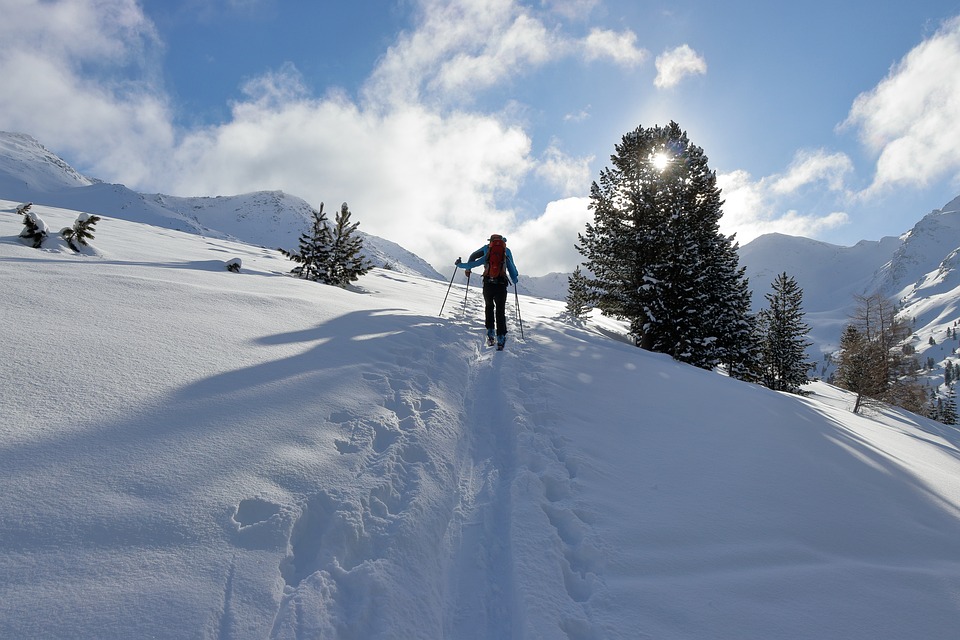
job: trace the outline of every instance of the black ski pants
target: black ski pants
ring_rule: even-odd
[[[487,330],[496,329],[496,335],[501,336],[507,334],[505,307],[507,296],[507,283],[499,280],[485,280],[483,286],[483,295],[485,303],[485,326]]]

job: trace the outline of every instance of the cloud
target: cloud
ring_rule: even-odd
[[[802,150],[797,153],[786,174],[774,177],[770,182],[770,189],[773,193],[789,195],[803,187],[815,183],[824,183],[829,191],[844,191],[847,176],[853,172],[853,163],[846,154],[838,152],[831,153],[821,149],[813,151]]]
[[[574,197],[551,202],[547,206],[544,213],[538,219],[521,224],[509,241],[518,266],[522,273],[543,274],[553,272],[570,272],[584,259],[575,248],[578,234],[584,231],[587,223],[592,221],[592,213],[589,209],[589,197]]]
[[[704,75],[707,71],[706,60],[685,44],[664,53],[656,57],[655,64],[658,73],[654,82],[655,86],[659,88],[670,88],[677,85],[687,76],[695,74]]]
[[[595,160],[593,156],[582,158],[573,158],[565,154],[557,146],[551,145],[544,153],[542,158],[535,170],[536,174],[558,189],[565,196],[588,193],[592,178],[589,164]]]
[[[589,61],[608,59],[621,66],[630,67],[636,66],[644,62],[650,54],[647,50],[636,46],[636,35],[631,31],[616,32],[608,30],[593,29],[582,43],[585,57]]]
[[[872,184],[862,195],[871,198],[899,185],[923,187],[945,177],[960,180],[960,156],[957,152],[957,142],[960,138],[960,73],[960,16],[945,22],[939,30],[908,53],[875,88],[858,96],[841,128],[856,128],[860,139],[877,158],[876,169]]]
[[[514,0],[421,0],[419,7],[421,21],[413,31],[402,33],[382,58],[366,84],[363,95],[370,104],[391,105],[418,102],[426,99],[443,104],[468,101],[477,90],[487,88],[502,80],[568,54],[568,46],[559,35],[551,31]]]
[[[58,152],[71,155],[97,176],[121,176],[134,183],[154,172],[153,160],[170,149],[173,139],[170,107],[160,84],[159,55],[163,50],[155,30],[134,0],[102,0],[98,2],[45,2],[38,0],[26,0],[4,7],[4,18],[0,23],[0,41],[29,45],[0,47],[0,117],[6,129],[27,132],[48,144],[56,144]]]
[[[840,210],[827,213],[801,213],[788,206],[802,190],[819,190],[823,184],[830,191],[846,194],[845,178],[852,169],[851,160],[842,154],[819,151],[800,151],[785,174],[777,174],[756,180],[746,171],[739,170],[717,175],[717,182],[722,191],[724,214],[720,222],[722,232],[729,235],[735,233],[741,245],[763,234],[775,232],[808,237],[816,237],[825,231],[845,225],[849,222],[849,216]]]

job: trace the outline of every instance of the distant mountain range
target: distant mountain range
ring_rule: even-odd
[[[902,236],[862,241],[848,248],[806,238],[774,234],[763,235],[740,248],[740,258],[751,283],[754,309],[766,307],[765,295],[779,272],[793,276],[802,289],[807,324],[811,325],[812,357],[836,351],[842,330],[855,306],[854,295],[880,292],[899,303],[914,325],[912,341],[923,363],[932,357],[937,366],[929,373],[934,384],[948,358],[957,358],[944,338],[960,317],[960,197],[927,215]],[[211,197],[178,197],[134,192],[122,185],[109,184],[82,175],[28,134],[0,132],[0,198],[79,210],[217,238],[238,240],[267,248],[296,249],[299,235],[308,228],[313,208],[301,198],[278,191]],[[366,255],[376,266],[441,280],[448,278],[422,259],[393,242],[362,232]],[[568,274],[555,273],[540,277],[524,277],[520,284],[520,293],[554,299],[565,298]],[[340,203],[328,203],[332,216]]]

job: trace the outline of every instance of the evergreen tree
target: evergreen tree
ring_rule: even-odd
[[[942,423],[948,425],[953,425],[957,424],[958,418],[955,387],[952,385],[948,387],[948,393],[939,408],[938,415],[936,419]]]
[[[24,239],[30,243],[33,248],[41,248],[43,241],[49,236],[49,230],[46,224],[38,215],[31,211],[32,203],[27,203],[17,208],[17,213],[23,215],[23,223],[24,227],[20,232],[19,237]]]
[[[326,269],[330,254],[332,241],[332,236],[324,210],[321,202],[319,209],[312,212],[313,220],[309,231],[302,233],[299,240],[299,252],[289,252],[283,249],[279,249],[284,255],[299,264],[290,271],[301,278],[316,281],[326,282],[327,273]]]
[[[803,321],[802,291],[793,278],[784,272],[779,275],[772,284],[772,293],[764,295],[770,306],[761,312],[764,330],[762,352],[763,371],[762,384],[770,389],[798,393],[807,380],[807,372],[813,364],[807,360],[806,349],[813,343],[805,339],[811,328]]]
[[[612,166],[604,169],[592,186],[590,207],[594,213],[594,220],[579,237],[578,251],[586,258],[585,265],[594,276],[588,283],[596,304],[604,313],[628,321],[631,334],[640,348],[666,353],[677,359],[705,368],[739,357],[750,328],[743,302],[746,283],[742,270],[737,269],[737,257],[732,238],[720,234],[721,201],[715,173],[710,170],[703,150],[691,144],[677,123],[671,122],[667,127],[639,128],[625,135],[611,158]]]
[[[588,309],[589,305],[589,294],[588,290],[587,279],[583,274],[579,265],[575,269],[573,273],[568,279],[568,291],[566,301],[566,310],[573,318],[582,318]]]
[[[80,253],[82,246],[88,246],[88,240],[94,239],[93,229],[97,222],[101,220],[99,216],[83,213],[77,219],[72,227],[65,227],[60,232],[61,235],[73,251]]]
[[[350,223],[350,212],[345,201],[335,219],[329,258],[327,265],[327,276],[325,282],[343,288],[369,271],[374,267],[364,256],[362,252],[363,246],[362,238],[355,234],[360,223]]]

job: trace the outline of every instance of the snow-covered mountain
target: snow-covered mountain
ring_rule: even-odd
[[[640,350],[621,339],[623,327],[600,316],[573,324],[563,319],[561,302],[521,296],[523,338],[514,313],[506,352],[483,347],[476,290],[438,317],[447,282],[377,268],[346,290],[288,277],[288,262],[272,249],[104,216],[97,226],[92,248],[78,255],[54,235],[38,250],[21,241],[17,199],[0,202],[0,487],[0,639],[180,639],[535,639],[900,640],[954,640],[960,613],[960,431],[893,409],[853,416],[851,397],[820,382],[807,398],[780,394]],[[36,204],[34,210],[52,230],[70,225],[79,212]],[[944,280],[925,283],[932,297],[953,284]],[[239,274],[224,268],[236,256],[243,260]]]
[[[957,364],[960,360],[953,351],[956,344],[951,332],[960,318],[960,277],[957,254],[960,249],[960,197],[927,214],[911,229],[898,238],[888,237],[876,242],[863,241],[852,247],[842,247],[804,238],[775,234],[762,236],[740,248],[740,256],[754,292],[753,304],[756,309],[766,306],[764,296],[776,275],[784,271],[795,278],[802,289],[807,323],[811,325],[812,355],[820,361],[820,375],[826,374],[831,368],[820,354],[830,354],[838,348],[840,337],[856,306],[854,296],[880,293],[894,301],[911,322],[914,330],[909,342],[916,350],[919,363],[924,364],[932,358],[935,367],[924,371],[924,376],[933,389],[943,384],[946,363]],[[953,345],[943,343],[949,327]]]
[[[299,235],[309,228],[313,208],[301,198],[278,191],[214,197],[178,197],[160,194],[140,194],[120,185],[104,183],[84,177],[32,137],[21,134],[0,132],[0,197],[9,199],[83,211],[221,239],[231,239],[272,249],[297,250]],[[398,272],[442,279],[435,269],[419,257],[390,241],[366,233],[361,230],[366,256],[377,266],[387,265]],[[338,202],[335,207],[324,207],[331,220],[339,209]]]

